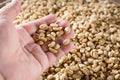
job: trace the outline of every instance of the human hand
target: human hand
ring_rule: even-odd
[[[13,0],[10,4],[0,9],[0,72],[1,76],[0,80],[2,80],[2,78],[4,78],[3,80],[37,80],[39,77],[45,70],[46,69],[61,57],[67,53],[73,48],[73,43],[68,44],[70,45],[64,46],[62,45],[57,54],[53,54],[45,51],[46,45],[44,45],[40,46],[36,44],[31,36],[38,28],[39,25],[44,23],[49,24],[54,22],[58,19],[53,15],[49,15],[38,20],[23,24],[21,24],[15,27],[15,26],[12,22],[20,11],[20,0]],[[60,41],[64,40],[66,38],[71,38],[73,35],[74,33],[72,29],[71,32],[72,33],[65,35],[64,35],[58,40]],[[62,21],[57,24],[62,27],[68,26],[70,25],[69,23],[65,21]]]

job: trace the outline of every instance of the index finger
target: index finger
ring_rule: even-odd
[[[21,28],[21,27],[25,29],[30,35],[34,33],[35,33],[39,26],[39,25],[44,24],[49,24],[55,22],[56,22],[57,18],[55,15],[51,14],[49,15],[44,17],[40,19],[30,22],[22,24],[17,28]]]

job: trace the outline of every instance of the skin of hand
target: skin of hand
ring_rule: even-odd
[[[46,44],[40,46],[36,44],[31,36],[38,28],[39,25],[43,23],[49,24],[53,22],[57,21],[57,19],[53,14],[49,15],[37,20],[30,22],[22,24],[16,26],[13,24],[12,23],[18,14],[20,10],[21,4],[20,5],[20,0],[12,0],[12,2],[6,6],[0,9],[0,80],[39,80],[39,76],[51,65],[55,62],[61,57],[67,53],[73,48],[73,44],[72,42],[68,45],[64,46],[62,45],[57,54],[53,54],[48,51],[47,48]],[[71,30],[71,33],[64,35],[61,37],[57,38],[57,41],[60,42],[67,38],[71,38],[73,36],[74,32],[75,31]],[[69,23],[65,21],[62,21],[58,23],[60,27],[70,26],[70,24]]]

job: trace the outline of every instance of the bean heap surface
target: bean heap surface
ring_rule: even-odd
[[[55,14],[58,17],[64,20],[68,20],[73,27],[75,34],[74,38],[71,40],[73,41],[75,46],[73,50],[69,53],[61,58],[56,64],[52,66],[41,76],[40,75],[40,80],[120,80],[120,9],[116,4],[109,2],[109,0],[26,0],[22,0],[22,11],[14,22],[17,24],[24,23],[30,21],[32,21],[47,15],[51,13]],[[110,0],[110,1],[114,1],[112,0]],[[67,42],[67,41],[68,40],[64,41]]]

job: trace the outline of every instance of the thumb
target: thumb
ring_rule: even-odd
[[[0,10],[0,17],[4,18],[11,22],[15,19],[19,12],[20,12],[21,6],[20,0],[12,0],[12,2],[6,6],[1,9]]]

